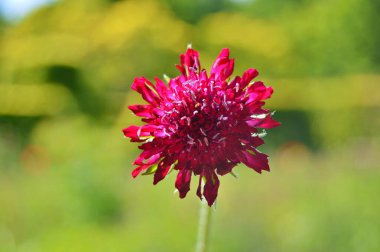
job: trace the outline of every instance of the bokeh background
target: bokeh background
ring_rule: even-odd
[[[141,102],[140,98],[129,90],[134,77],[173,76],[177,74],[174,65],[189,42],[200,52],[203,66],[208,68],[222,47],[229,47],[236,62],[236,74],[241,74],[247,67],[256,67],[261,74],[259,79],[274,87],[275,93],[267,105],[277,111],[275,118],[283,123],[282,127],[271,130],[266,138],[267,144],[261,150],[270,154],[271,172],[260,175],[243,166],[236,168],[239,179],[229,176],[222,177],[210,244],[210,251],[345,251],[380,251],[380,133],[380,37],[379,0],[192,0],[63,0],[59,1],[25,0],[1,0],[0,37],[0,252],[13,252],[193,251],[195,246],[199,201],[195,194],[194,184],[186,199],[181,200],[174,193],[174,172],[157,186],[152,186],[152,177],[142,176],[135,180],[131,179],[132,162],[138,151],[137,146],[124,139],[121,132],[122,128],[140,121],[127,110],[128,105]]]

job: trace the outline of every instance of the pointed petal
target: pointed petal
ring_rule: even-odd
[[[263,84],[264,83],[259,81],[254,83],[250,86],[248,87],[247,92],[249,95],[249,97],[247,101],[246,100],[246,104],[248,104],[252,102],[265,100],[269,98],[270,98],[273,93],[273,91],[272,87],[267,87]]]
[[[229,162],[225,161],[227,162],[222,162],[217,165],[217,172],[219,175],[223,175],[227,174],[232,171],[232,168],[236,166],[236,163],[234,162]]]
[[[189,190],[190,190],[190,184],[192,173],[192,171],[191,170],[183,169],[178,172],[178,173],[175,184],[176,188],[178,189],[180,198],[184,198]]]
[[[229,59],[229,49],[225,48],[221,52],[215,61],[211,69],[210,74],[210,78],[213,78],[218,81],[223,81],[227,79],[232,73],[234,69],[234,59]]]
[[[147,169],[152,165],[142,165],[138,167],[133,170],[132,173],[133,178],[134,178],[139,175],[142,171]]]
[[[152,150],[144,150],[135,160],[133,163],[133,165],[151,165],[157,162],[161,157],[161,153],[156,153],[156,151]],[[144,161],[145,159],[145,163]]]
[[[267,129],[277,127],[281,125],[281,123],[276,121],[272,118],[269,116],[267,116],[264,120],[263,119],[259,125],[257,125],[257,127]]]
[[[160,103],[160,99],[157,94],[156,92],[157,92],[154,86],[150,81],[143,77],[139,77],[141,78],[135,78],[131,88],[141,94],[144,100],[145,100],[149,103],[156,106],[157,105]]]
[[[254,154],[252,154],[245,150],[238,153],[237,154],[241,162],[253,169],[260,174],[262,170],[264,170],[269,171],[268,156],[255,150],[251,149],[253,153]]]
[[[218,177],[213,170],[208,170],[205,175],[206,175],[206,183],[205,183],[203,195],[204,195],[207,201],[209,206],[212,206],[213,202],[214,203],[218,193],[219,184],[219,180]]]
[[[202,194],[202,180],[203,176],[201,174],[199,177],[199,181],[196,194],[197,194],[197,195],[201,200],[203,199]]]
[[[153,117],[152,112],[153,106],[149,105],[132,105],[127,107],[136,115],[141,117],[150,118],[154,118],[154,115]]]
[[[130,138],[134,141],[141,141],[141,137],[153,136],[153,132],[157,127],[158,126],[150,125],[145,125],[140,127],[138,126],[132,125],[127,128],[123,129],[123,132],[125,136]]]
[[[181,54],[180,57],[180,65],[177,65],[178,70],[179,69],[183,76],[187,76],[191,74],[194,74],[199,73],[201,67],[200,66],[199,55],[198,51],[195,50],[191,48],[188,48],[185,54]]]
[[[257,76],[258,76],[259,72],[255,69],[249,68],[251,69],[249,69],[243,73],[243,75],[241,79],[241,84],[240,82],[242,89],[246,87],[251,81],[253,79]]]
[[[158,164],[158,167],[154,175],[154,179],[153,184],[155,185],[160,181],[165,178],[168,173],[173,162],[171,159],[165,158]]]
[[[156,83],[156,88],[157,92],[162,98],[167,97],[169,93],[169,89],[168,88],[162,80],[156,77],[155,79]]]

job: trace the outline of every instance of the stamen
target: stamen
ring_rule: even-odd
[[[204,141],[207,147],[209,144],[208,139],[205,137],[204,136]]]
[[[200,139],[198,139],[199,145],[202,146],[202,143]]]
[[[196,102],[196,97],[193,91],[192,90],[188,91],[190,92],[191,97],[194,102]]]
[[[225,140],[226,138],[227,137],[224,137],[220,138],[217,142],[219,143]]]
[[[212,139],[216,139],[220,134],[221,133],[216,133],[212,138]]]
[[[202,103],[201,110],[203,110],[206,106],[206,100],[204,99],[202,99]]]
[[[137,133],[137,135],[140,139],[141,131],[142,127],[139,127]]]
[[[165,135],[169,137],[171,137],[171,135],[167,133],[166,128],[163,129],[164,135]]]
[[[169,126],[168,128],[171,132],[175,133],[176,132],[174,128],[172,127],[174,126]]]
[[[235,92],[238,92],[239,91],[239,87],[240,87],[239,83],[236,83],[235,88]]]
[[[219,105],[214,99],[213,104],[215,104],[216,108],[220,107],[219,106]]]
[[[201,133],[205,136],[207,136],[203,129],[201,127],[200,129]]]
[[[264,114],[255,114],[250,116],[252,117],[250,118],[257,119],[263,119],[268,115]]]
[[[223,100],[222,104],[226,110],[230,110],[229,109],[226,102],[224,101]]]

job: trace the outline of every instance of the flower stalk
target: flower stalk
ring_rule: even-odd
[[[198,233],[196,247],[196,252],[206,252],[208,247],[207,248],[211,229],[212,213],[213,212],[212,207],[210,207],[205,199],[204,198],[201,202],[200,209],[199,220]]]

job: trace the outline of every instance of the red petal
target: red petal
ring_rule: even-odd
[[[217,166],[217,173],[220,175],[224,175],[230,172],[231,172],[233,167],[236,166],[236,163],[232,162],[222,162],[224,163],[219,163]]]
[[[127,107],[136,115],[141,117],[150,118],[154,118],[154,115],[153,117],[152,112],[153,106],[149,105],[132,105]]]
[[[123,129],[123,132],[125,136],[131,138],[133,140],[140,140],[140,139],[137,134],[138,131],[140,127],[132,125],[127,128]]]
[[[247,145],[255,147],[262,146],[260,145],[264,144],[263,138],[262,140],[260,137],[254,137],[252,136],[251,138],[241,139],[239,139],[239,141],[245,144],[246,145]],[[256,131],[257,133],[257,130]]]
[[[167,97],[168,95],[169,90],[168,88],[163,81],[156,77],[155,79],[156,83],[156,89],[158,94],[162,97]]]
[[[245,106],[248,110],[250,114],[266,114],[270,111],[268,110],[260,108],[265,105],[265,102],[261,101],[256,101],[258,102],[252,102],[248,104],[245,104]]]
[[[187,74],[192,73],[199,73],[200,69],[199,53],[191,48],[188,48],[185,54],[181,54],[180,57],[181,66],[178,66],[177,64],[177,68],[181,71],[182,75],[186,76]],[[187,73],[186,71],[187,69]]]
[[[211,69],[210,74],[210,78],[214,78],[216,80],[223,81],[227,79],[232,73],[234,69],[234,59],[229,59],[229,49],[225,48],[221,52],[215,61]]]
[[[157,126],[151,125],[145,125],[140,127],[138,126],[132,125],[127,128],[123,129],[123,132],[125,136],[130,138],[135,141],[139,141],[140,139],[140,137],[152,136],[154,134],[152,133],[156,128],[157,130]]]
[[[160,103],[160,99],[155,92],[156,92],[156,90],[154,86],[150,81],[143,77],[139,77],[141,78],[135,78],[131,88],[141,94],[144,100],[153,105],[157,105]]]
[[[197,193],[197,195],[201,200],[203,199],[202,194],[202,187],[201,189],[202,183],[202,177],[204,176],[200,175],[199,178],[199,180],[196,195]]]
[[[161,157],[161,153],[156,153],[156,151],[150,150],[144,150],[135,160],[133,163],[135,165],[151,165],[157,162]],[[143,161],[146,160],[145,162]]]
[[[200,69],[199,55],[198,51],[195,50],[191,48],[188,48],[185,54],[184,53],[183,61],[181,61],[182,64],[190,68]]]
[[[165,159],[161,161],[158,165],[158,167],[154,175],[154,179],[153,183],[154,185],[156,184],[160,181],[165,178],[170,169],[170,168],[173,163],[174,162],[170,159],[166,158]]]
[[[183,169],[178,172],[178,173],[175,184],[176,188],[178,189],[180,198],[184,198],[189,190],[190,190],[190,184],[192,172],[191,170]]]
[[[218,192],[219,185],[219,181],[218,177],[213,170],[208,170],[205,175],[206,177],[206,183],[205,183],[203,195],[204,195],[207,201],[209,206],[212,206],[217,196]]]
[[[256,101],[261,101],[270,98],[273,93],[273,91],[272,87],[267,87],[262,83],[264,82],[256,82],[249,86],[247,90],[247,91],[249,94],[249,98],[246,102],[246,104]]]
[[[257,76],[258,76],[259,72],[255,69],[248,69],[248,70],[244,72],[242,78],[240,79],[242,79],[240,84],[242,89],[246,87],[251,81],[253,79]]]
[[[142,165],[138,167],[133,170],[132,173],[133,178],[134,178],[139,175],[142,171],[150,167],[150,165]]]
[[[282,124],[278,122],[273,119],[269,116],[268,116],[262,120],[256,127],[261,128],[267,129],[277,127],[281,125]]]
[[[267,155],[264,154],[251,149],[254,153],[254,155],[251,154],[247,151],[242,151],[241,153],[237,153],[238,157],[239,157],[240,161],[249,167],[255,170],[256,172],[261,173],[262,169],[263,170],[269,171],[269,167]]]

